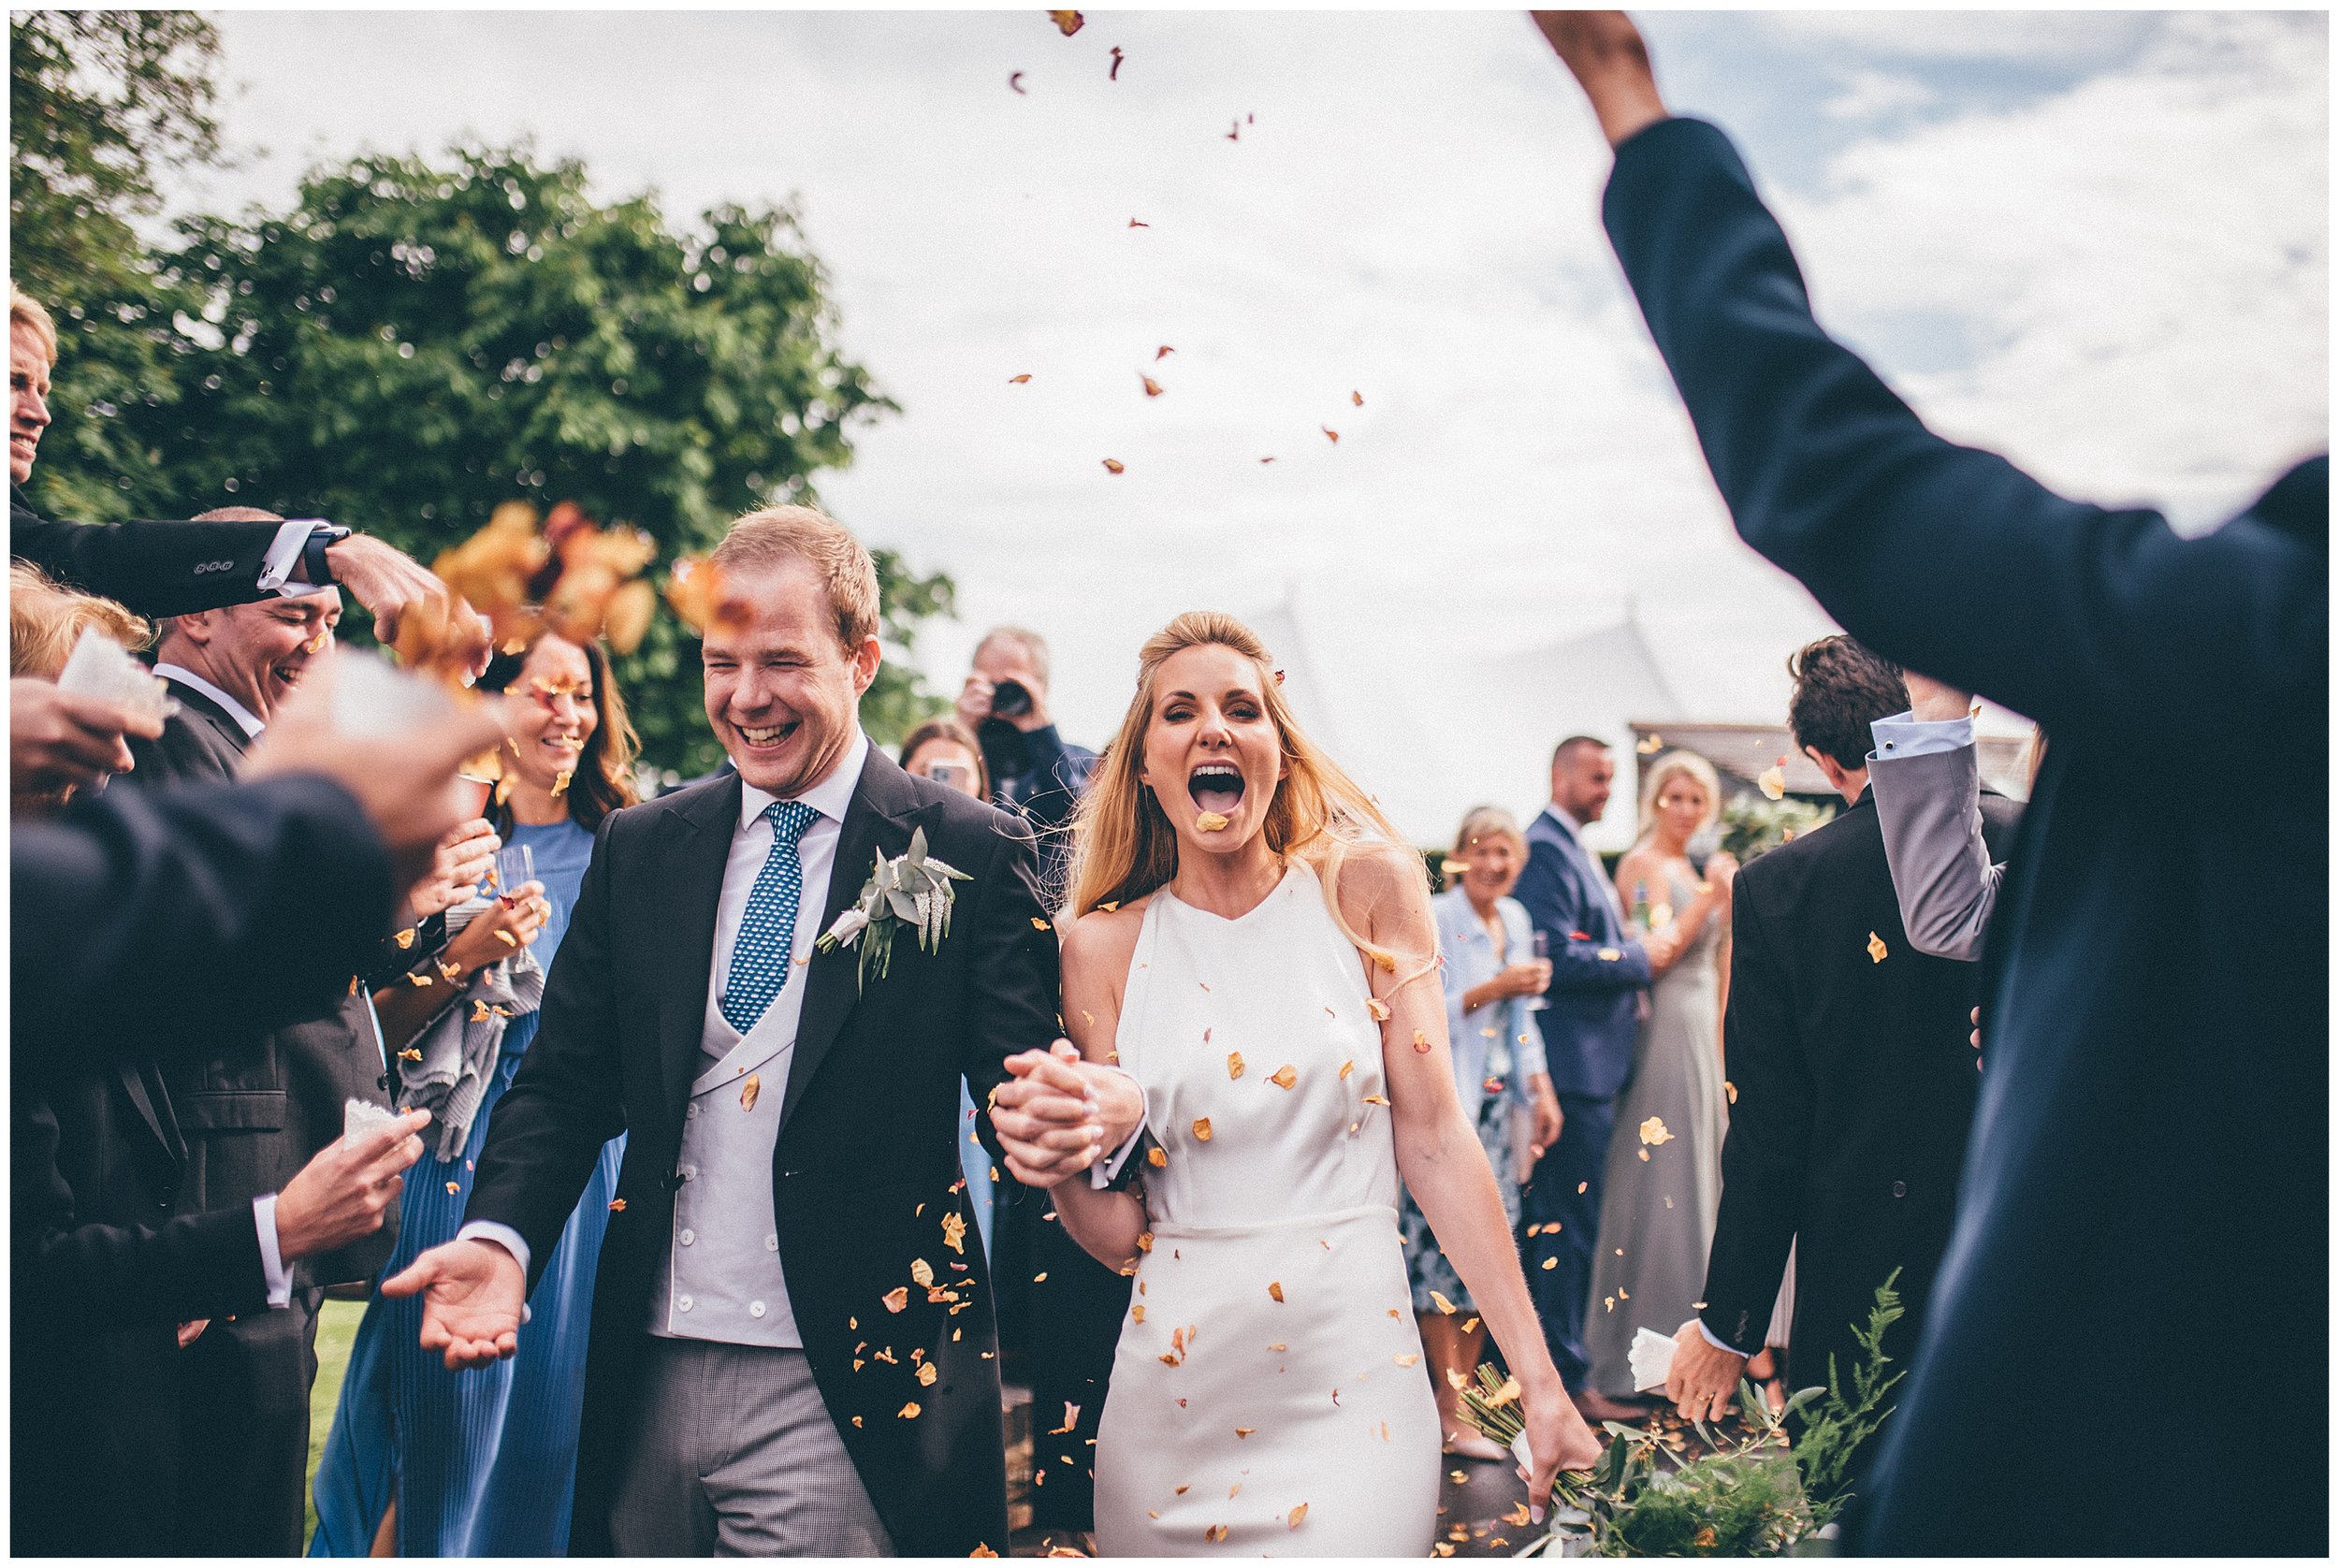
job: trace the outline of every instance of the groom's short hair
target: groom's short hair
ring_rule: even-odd
[[[711,562],[719,571],[775,566],[792,559],[808,563],[824,583],[836,618],[839,640],[849,651],[879,633],[880,602],[877,572],[871,555],[847,529],[813,507],[790,504],[763,509],[740,516],[712,554]]]
[[[1909,710],[1910,702],[1899,669],[1849,636],[1838,633],[1811,643],[1790,657],[1787,669],[1794,684],[1789,708],[1789,727],[1796,747],[1815,748],[1850,773],[1864,769],[1872,742],[1871,722]]]

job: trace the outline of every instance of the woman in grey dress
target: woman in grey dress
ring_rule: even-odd
[[[1731,883],[1737,865],[1725,852],[1709,857],[1702,881],[1687,857],[1688,842],[1719,815],[1720,789],[1711,765],[1693,753],[1675,750],[1649,769],[1640,807],[1641,839],[1620,864],[1616,882],[1638,923],[1650,930],[1676,929],[1690,938],[1672,965],[1656,973],[1630,1077],[1619,1101],[1607,1162],[1584,1337],[1591,1362],[1588,1391],[1609,1401],[1629,1399],[1635,1393],[1627,1354],[1636,1328],[1647,1325],[1664,1334],[1693,1315],[1701,1298],[1721,1186],[1720,1157],[1727,1116],[1719,1037]]]

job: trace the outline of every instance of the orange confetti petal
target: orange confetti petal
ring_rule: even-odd
[[[396,933],[394,939],[397,947],[402,950],[411,949],[416,937],[415,928],[408,928]]]
[[[1431,1041],[1425,1031],[1416,1029],[1414,1033],[1414,1048],[1416,1053],[1428,1053],[1431,1048]]]
[[[1213,1544],[1224,1541],[1228,1533],[1228,1526],[1222,1524],[1208,1527],[1204,1533],[1206,1541]]]
[[[1320,428],[1329,440],[1336,445],[1341,438],[1338,431],[1327,426]]]
[[[1773,801],[1782,800],[1785,791],[1786,780],[1783,765],[1774,765],[1758,776],[1756,782],[1765,796]]]
[[[1130,228],[1142,228],[1151,226],[1149,223],[1139,220],[1133,216],[1128,221],[1126,226]]]
[[[1075,10],[1051,10],[1047,13],[1065,37],[1069,37],[1078,32],[1084,24],[1084,18],[1082,12]]]
[[[760,1096],[760,1073],[750,1073],[741,1085],[740,1104],[743,1111],[752,1111]]]
[[[1192,1135],[1199,1141],[1208,1142],[1212,1137],[1212,1125],[1209,1117],[1197,1118],[1192,1125]]]
[[[881,1300],[890,1313],[899,1314],[906,1309],[908,1298],[908,1287],[896,1287],[885,1294]]]
[[[905,1404],[903,1408],[897,1413],[897,1418],[904,1419],[916,1419],[922,1413],[922,1408],[916,1401],[911,1401]]]
[[[1368,999],[1367,1005],[1369,1013],[1376,1022],[1387,1022],[1391,1016],[1391,1009],[1387,1004],[1377,997]]]
[[[1103,465],[1110,474],[1119,475],[1125,472],[1125,465],[1115,458],[1108,457],[1103,460]]]
[[[1148,1162],[1154,1169],[1165,1169],[1168,1163],[1166,1153],[1158,1147],[1148,1150]]]
[[[1292,1508],[1287,1516],[1287,1529],[1297,1529],[1306,1517],[1310,1504],[1303,1503]]]
[[[1433,1289],[1431,1293],[1433,1304],[1439,1313],[1449,1315],[1455,1313],[1457,1309],[1450,1300],[1444,1297],[1442,1293]]]
[[[931,1265],[922,1257],[912,1260],[910,1271],[915,1284],[921,1287],[932,1288],[935,1276]]]
[[[1140,382],[1146,398],[1156,398],[1163,395],[1164,388],[1151,377],[1140,373]]]
[[[1239,1439],[1245,1438],[1254,1433],[1257,1429],[1245,1427],[1238,1427],[1233,1430]]]
[[[1351,397],[1353,405],[1359,408],[1364,406],[1364,401],[1359,391],[1352,391]]]
[[[1889,953],[1886,944],[1871,930],[1866,949],[1873,963],[1881,964]]]
[[[1240,1052],[1228,1053],[1227,1067],[1230,1080],[1240,1080],[1243,1075],[1246,1064]]]
[[[1029,383],[1033,377],[1027,372],[1010,377],[1009,385],[1024,385]]]
[[[1420,1359],[1419,1353],[1408,1353],[1399,1355],[1393,1357],[1395,1364],[1401,1367],[1410,1367],[1418,1363]]]
[[[1008,83],[1012,91],[1019,94],[1027,95],[1026,91],[1021,84],[1024,73],[1021,70],[1010,73]],[[980,1553],[976,1555],[992,1555]]]
[[[1285,1090],[1290,1090],[1296,1082],[1297,1074],[1295,1068],[1289,1065],[1285,1065],[1268,1080]]]
[[[1170,345],[1163,344],[1156,349],[1155,363],[1166,357],[1176,350]]]
[[[1638,1135],[1642,1144],[1649,1146],[1661,1146],[1674,1138],[1661,1117],[1651,1115],[1639,1125]]]
[[[1230,819],[1213,811],[1203,811],[1199,814],[1196,820],[1197,832],[1213,833],[1224,831],[1230,823]]]
[[[1272,1300],[1281,1303],[1285,1301],[1285,1294],[1279,1282],[1271,1282],[1268,1287],[1268,1293]]]

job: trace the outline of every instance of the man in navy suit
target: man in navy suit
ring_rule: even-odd
[[[1669,963],[1672,937],[1662,934],[1639,940],[1630,935],[1616,891],[1597,857],[1582,844],[1582,832],[1602,816],[1613,787],[1614,759],[1605,742],[1576,734],[1560,743],[1551,761],[1551,803],[1527,829],[1528,861],[1513,892],[1545,938],[1553,973],[1540,1019],[1550,1076],[1563,1114],[1560,1136],[1542,1156],[1521,1198],[1522,1244],[1528,1277],[1554,1358],[1568,1387],[1581,1390],[1589,1368],[1582,1335],[1614,1103],[1630,1070],[1643,989],[1650,982],[1651,965]],[[1615,1418],[1634,1414],[1585,1389],[1576,1398],[1593,1418]]]
[[[1549,13],[1537,20],[1587,92],[1617,155],[1604,220],[1740,533],[1877,653],[2035,718],[2052,736],[1985,938],[1983,1085],[1952,1234],[1910,1378],[1883,1431],[1854,1548],[1893,1555],[2216,1553],[2320,1555],[2328,1549],[2328,456],[2306,460],[2221,528],[2186,538],[2151,510],[2101,508],[2056,496],[1995,455],[1944,442],[1814,320],[1790,246],[1721,131],[1666,114],[1637,33],[1620,13]],[[2206,812],[2172,808],[2171,765],[2248,757],[2259,776]],[[2306,1418],[2268,1436],[2262,1387]]]

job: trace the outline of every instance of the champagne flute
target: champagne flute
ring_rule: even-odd
[[[1536,928],[1532,935],[1532,950],[1534,957],[1539,960],[1547,960],[1549,956],[1549,944],[1547,932]],[[1526,999],[1525,1006],[1528,1010],[1547,1010],[1550,1005],[1546,993],[1538,992]]]
[[[495,856],[493,886],[495,893],[508,904],[516,894],[516,890],[534,878],[532,852],[528,844],[505,845]]]

